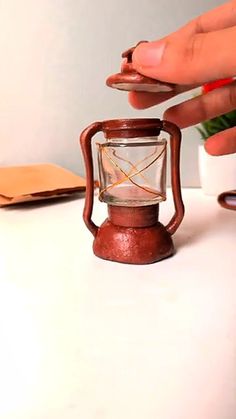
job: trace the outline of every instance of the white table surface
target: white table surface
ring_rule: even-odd
[[[97,259],[92,252],[92,236],[81,221],[83,199],[40,204],[0,210],[0,395],[0,419],[236,419],[236,213],[219,208],[215,198],[203,196],[201,190],[183,190],[187,215],[175,236],[176,255],[162,262],[146,266],[123,265]],[[167,221],[172,213],[172,202],[170,198],[162,207],[160,219]],[[96,203],[95,219],[98,223],[105,218],[107,205]]]

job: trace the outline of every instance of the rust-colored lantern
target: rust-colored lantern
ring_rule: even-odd
[[[93,123],[82,132],[80,140],[85,163],[87,183],[84,212],[83,217],[86,225],[94,237],[93,248],[95,255],[104,259],[125,263],[136,264],[146,264],[155,262],[173,255],[174,249],[172,237],[183,219],[184,209],[181,194],[179,162],[180,162],[180,153],[181,133],[178,127],[172,123],[158,119],[118,119]],[[171,91],[175,87],[142,76],[134,71],[132,67],[132,55],[134,47],[122,54],[127,59],[122,65],[122,72],[109,77],[107,81],[108,86],[123,90],[156,91]],[[99,132],[103,134],[103,141],[98,142],[99,200],[108,204],[108,217],[100,227],[96,226],[92,220],[94,193],[94,186],[92,152],[92,137]],[[170,135],[171,165],[171,182],[175,208],[175,213],[166,227],[158,221],[159,209],[159,204],[166,199],[166,166],[167,142],[159,137],[162,130]]]
[[[179,129],[172,123],[155,119],[122,119],[94,123],[84,130],[81,136],[81,146],[85,162],[87,183],[84,213],[84,220],[88,228],[94,236],[94,253],[101,258],[126,263],[143,264],[155,262],[174,254],[174,248],[171,236],[175,233],[183,218],[184,208],[181,195],[179,166],[181,134]],[[96,226],[92,220],[94,185],[91,139],[99,131],[104,133],[105,141],[98,143],[98,161],[100,178],[99,199],[108,204],[108,218],[100,227]],[[161,130],[170,134],[171,163],[171,179],[175,210],[175,214],[165,228],[158,220],[159,203],[166,199],[165,181],[166,173],[166,141],[158,139]]]

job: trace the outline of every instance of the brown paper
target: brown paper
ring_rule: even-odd
[[[73,193],[85,190],[86,183],[84,179],[65,169],[53,164],[35,164],[35,165],[8,167],[4,167],[0,168],[0,206],[4,206],[24,202],[46,199],[73,194]]]

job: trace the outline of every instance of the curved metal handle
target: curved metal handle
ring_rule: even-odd
[[[97,132],[102,131],[102,122],[95,122],[86,128],[81,134],[80,138],[80,142],[85,164],[86,176],[86,187],[85,204],[83,214],[83,218],[86,225],[93,235],[95,237],[97,233],[98,228],[92,220],[91,218],[92,216],[94,196],[94,177],[93,170],[92,147],[92,143],[91,145],[92,138]]]
[[[170,122],[164,120],[162,121],[163,125],[162,129],[170,135],[171,160],[171,180],[173,199],[174,199],[175,213],[174,215],[166,227],[167,231],[172,235],[175,233],[183,219],[184,215],[184,205],[182,199],[180,179],[180,152],[181,136],[181,132],[179,128],[174,124]]]

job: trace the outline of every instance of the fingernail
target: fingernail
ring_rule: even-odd
[[[165,47],[165,43],[160,41],[158,42],[153,42],[143,43],[138,46],[135,50],[133,54],[133,62],[135,67],[139,67],[139,69],[151,68],[159,66],[161,63]]]

